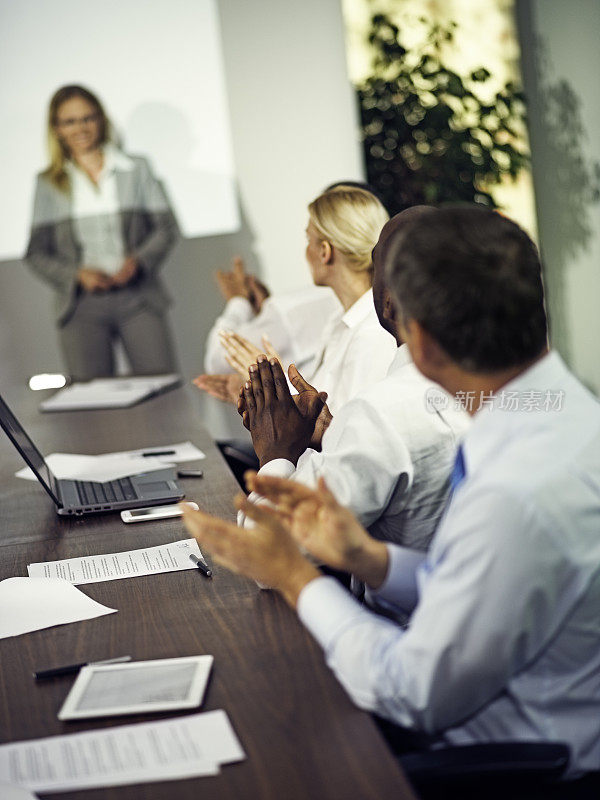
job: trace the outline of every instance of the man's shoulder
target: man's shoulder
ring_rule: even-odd
[[[397,359],[398,355],[396,347],[396,358],[394,358],[386,375],[380,379],[363,388],[350,403],[361,401],[379,407],[385,408],[389,406],[403,405],[412,407],[416,406],[421,409],[426,410],[428,393],[434,392],[439,394],[446,395],[438,386],[423,376],[412,362],[398,363]]]
[[[478,450],[470,447],[468,434],[465,442],[466,464],[469,477],[464,488],[465,498],[484,498],[490,514],[501,513],[504,506],[516,508],[537,518],[550,534],[568,537],[573,532],[582,532],[597,528],[600,517],[600,420],[587,420],[557,413],[547,420],[534,416],[516,421],[511,431],[510,421]]]
[[[408,435],[416,435],[424,428],[435,429],[441,419],[440,414],[430,408],[429,397],[431,392],[441,393],[443,391],[420,373],[411,361],[400,365],[394,363],[386,376],[365,387],[339,409],[333,420],[337,424],[355,424],[379,431],[392,430]],[[446,395],[447,404],[451,403],[451,398]],[[449,412],[445,412],[449,419],[453,419]]]

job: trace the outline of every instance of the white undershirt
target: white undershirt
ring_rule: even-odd
[[[128,171],[133,168],[133,163],[126,155],[107,144],[104,148],[104,163],[96,184],[92,180],[89,176],[72,161],[66,163],[71,183],[72,216],[76,236],[82,248],[82,266],[99,269],[110,275],[117,273],[121,268],[126,255],[120,214],[121,210],[118,193],[116,170]]]

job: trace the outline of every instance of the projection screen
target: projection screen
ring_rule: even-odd
[[[35,173],[46,166],[45,130],[48,101],[58,86],[74,83],[85,85],[101,98],[127,153],[148,156],[156,175],[163,181],[176,213],[184,237],[196,237],[234,232],[240,226],[216,0],[106,0],[100,4],[70,0],[0,0],[1,45],[0,50],[0,111],[2,122],[0,217],[0,261],[21,257],[26,247],[31,216]]]

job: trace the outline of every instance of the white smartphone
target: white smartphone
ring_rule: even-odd
[[[142,508],[121,511],[121,520],[126,523],[149,521],[162,519],[181,516],[182,512],[177,504]],[[200,509],[197,504],[193,502],[187,502],[187,506],[196,511]]]

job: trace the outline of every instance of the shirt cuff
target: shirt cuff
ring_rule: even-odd
[[[363,613],[368,614],[358,603],[341,585],[336,579],[324,576],[312,580],[301,590],[297,604],[297,611],[301,620],[325,651],[329,650],[333,642],[344,629],[353,624],[357,614]]]
[[[269,462],[259,469],[258,474],[277,477],[288,478],[295,472],[295,466],[289,460],[278,458]],[[239,527],[251,528],[254,527],[254,522],[246,517],[243,511],[237,511],[237,523]],[[253,491],[247,498],[252,503],[263,504],[267,502],[263,496]]]
[[[258,474],[262,476],[270,476],[288,478],[295,472],[296,467],[291,461],[282,458],[278,458],[268,462],[259,469]]]
[[[251,321],[255,315],[251,303],[245,298],[241,296],[235,296],[227,301],[222,317],[223,321],[230,324],[240,324]]]
[[[377,591],[370,590],[370,595],[376,599],[381,599],[398,607],[405,611],[412,611],[418,602],[418,589],[416,575],[418,569],[423,563],[426,557],[425,553],[393,544],[387,544],[389,562],[387,574],[383,583]]]

